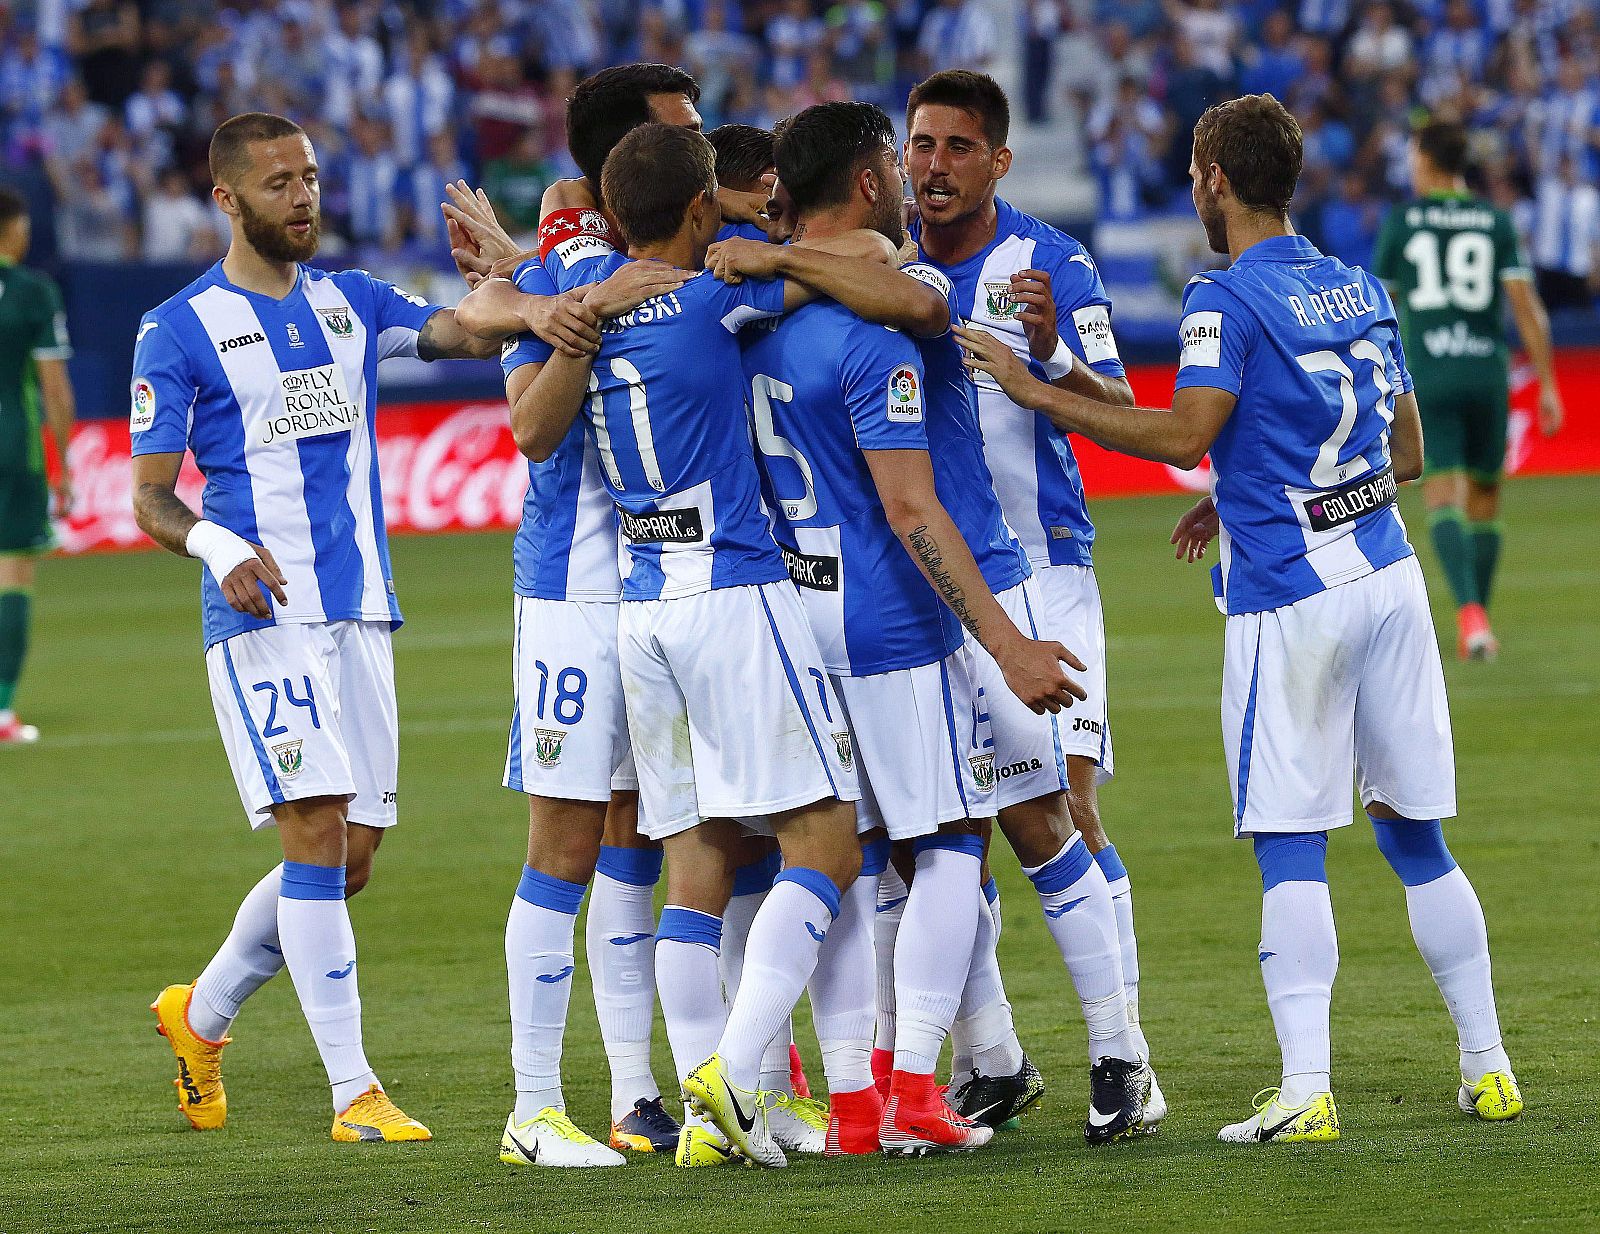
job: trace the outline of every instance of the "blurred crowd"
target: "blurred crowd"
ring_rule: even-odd
[[[483,183],[513,229],[532,228],[545,185],[575,171],[563,147],[562,102],[578,78],[607,64],[640,59],[682,64],[700,80],[706,125],[735,121],[765,126],[818,100],[864,98],[897,113],[912,83],[940,67],[999,68],[1014,61],[1023,82],[1019,110],[1032,123],[1075,127],[1100,191],[1099,218],[1129,220],[1187,208],[1188,132],[1207,105],[1238,92],[1271,91],[1289,104],[1306,129],[1306,162],[1296,220],[1328,249],[1355,263],[1369,259],[1385,204],[1407,194],[1406,137],[1421,113],[1459,117],[1475,129],[1481,190],[1512,211],[1558,304],[1585,298],[1600,285],[1600,5],[1590,0],[29,0],[0,6],[0,119],[7,167],[44,174],[55,203],[57,249],[67,260],[202,260],[220,253],[227,237],[206,198],[205,146],[216,123],[239,110],[277,110],[307,125],[326,169],[325,231],[330,247],[439,256],[442,184],[459,176]]]
[[[543,189],[556,177],[577,174],[564,148],[563,101],[580,78],[608,64],[644,59],[683,65],[700,81],[706,125],[737,121],[764,126],[820,100],[859,98],[897,108],[916,79],[944,66],[988,67],[999,35],[987,0],[189,0],[22,0],[0,11],[0,112],[6,164],[16,170],[43,169],[55,201],[57,248],[64,259],[89,261],[210,259],[226,245],[222,219],[209,205],[205,153],[211,131],[228,115],[247,110],[278,111],[306,125],[324,168],[325,248],[439,254],[443,184],[460,176],[483,183],[512,228],[533,228]]]
[[[1271,92],[1292,108],[1305,132],[1305,167],[1294,209],[1299,227],[1349,263],[1368,264],[1387,204],[1410,195],[1406,141],[1413,124],[1425,115],[1461,120],[1473,130],[1475,188],[1511,212],[1539,270],[1546,298],[1556,305],[1588,303],[1600,285],[1600,193],[1600,5],[1591,0],[1028,0],[1024,49],[1026,109],[1035,123],[1081,123],[1100,190],[1100,219],[1131,219],[1190,207],[1188,168],[1191,126],[1209,104],[1238,93]]]

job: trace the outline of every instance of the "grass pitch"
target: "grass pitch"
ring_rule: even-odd
[[[1456,1112],[1454,1030],[1409,936],[1402,893],[1361,824],[1337,836],[1329,861],[1343,957],[1334,1005],[1335,1083],[1346,1138],[1331,1148],[1226,1149],[1213,1136],[1276,1077],[1277,1054],[1256,967],[1260,888],[1248,848],[1232,841],[1217,718],[1222,634],[1202,570],[1172,562],[1165,540],[1182,503],[1176,498],[1097,503],[1119,775],[1103,792],[1104,818],[1133,875],[1141,949],[1144,1022],[1173,1112],[1157,1138],[1091,1152],[1080,1138],[1087,1082],[1080,1015],[1029,888],[1007,855],[996,861],[1006,905],[1003,962],[1023,1039],[1051,1085],[1044,1108],[985,1152],[957,1159],[796,1162],[787,1172],[677,1171],[664,1159],[596,1173],[519,1169],[497,1162],[497,1138],[512,1097],[501,934],[525,845],[525,807],[498,784],[509,708],[510,554],[503,535],[400,540],[394,557],[409,624],[396,641],[403,738],[402,825],[383,847],[372,887],[354,902],[369,1055],[398,1102],[434,1128],[434,1144],[383,1148],[331,1144],[325,1081],[286,977],[265,988],[240,1016],[226,1060],[231,1122],[221,1133],[191,1133],[174,1109],[171,1057],[144,1006],[165,983],[191,980],[222,938],[239,898],[276,859],[273,839],[247,832],[214,728],[199,651],[195,566],[157,553],[48,562],[40,575],[36,648],[20,702],[47,737],[37,749],[0,751],[0,908],[6,927],[0,965],[0,1230],[581,1231],[1246,1229],[1600,1229],[1596,988],[1600,985],[1597,706],[1595,519],[1600,478],[1516,481],[1507,492],[1508,541],[1495,617],[1506,649],[1497,665],[1449,665],[1463,814],[1447,834],[1486,903],[1503,1024],[1530,1110],[1513,1126],[1480,1126]],[[565,1067],[570,1112],[592,1132],[606,1126],[604,1061],[585,980],[575,990]],[[1439,627],[1454,636],[1447,598],[1425,547]],[[671,1062],[658,1027],[656,1075],[666,1081]],[[1411,527],[1426,525],[1408,492]]]

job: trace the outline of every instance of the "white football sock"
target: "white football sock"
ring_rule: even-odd
[[[751,1091],[758,1087],[763,1053],[785,1024],[816,965],[819,949],[841,904],[838,889],[824,874],[804,867],[790,867],[779,875],[750,928],[739,993],[729,1010],[727,1024],[718,1047],[733,1085]]]
[[[875,989],[873,931],[879,876],[861,874],[841,899],[841,909],[820,949],[817,964],[808,985],[816,1034],[819,1042],[829,1093],[856,1092],[873,1084],[870,1063],[875,1017]]]
[[[877,991],[875,1045],[878,1050],[893,1051],[895,1044],[896,1013],[894,963],[895,947],[909,891],[893,865],[889,864],[882,873],[879,881],[873,931]]]
[[[659,997],[677,1077],[680,1081],[715,1052],[727,1018],[718,964],[723,921],[712,915],[672,905],[664,906],[656,932],[655,965]],[[698,1125],[705,1125],[690,1115],[686,1107],[686,1118]]]
[[[590,895],[586,927],[586,949],[599,1025],[609,1065],[611,1085],[611,1116],[613,1123],[631,1112],[636,1101],[661,1096],[649,1062],[655,993],[654,960],[655,923],[653,895],[660,868],[660,852],[647,849],[623,849],[602,847]]]
[[[260,880],[242,901],[227,939],[197,980],[188,1011],[189,1027],[203,1039],[215,1042],[224,1038],[244,1002],[284,967],[283,953],[278,941],[278,904],[282,872],[281,863]]]
[[[292,981],[330,1081],[335,1114],[342,1112],[378,1080],[364,1055],[354,937],[344,896],[345,868],[317,866],[287,861],[283,864],[278,905],[279,938]]]
[[[1405,888],[1413,938],[1443,996],[1458,1033],[1462,1079],[1470,1086],[1492,1071],[1510,1071],[1509,1061],[1503,1048],[1493,992],[1486,926],[1478,896],[1459,866],[1429,883]]]
[[[894,1070],[920,1075],[932,1074],[958,1009],[970,962],[982,897],[977,879],[981,866],[981,841],[976,836],[926,836],[915,858],[915,872],[894,954],[897,1013]]]
[[[1331,993],[1338,966],[1338,949],[1328,885],[1318,881],[1285,881],[1274,886],[1263,895],[1260,966],[1283,1061],[1280,1101],[1288,1109],[1305,1103],[1311,1096],[1330,1089],[1331,1053],[1329,1023]]]
[[[1091,1064],[1105,1057],[1136,1061],[1139,1056],[1129,1028],[1115,912],[1104,873],[1088,853],[1080,834],[1075,831],[1058,854],[1042,866],[1024,870],[1038,891],[1048,927],[1072,979],[1084,1013]]]
[[[1149,1061],[1149,1046],[1140,1026],[1139,1005],[1139,967],[1131,886],[1127,871],[1114,845],[1108,845],[1093,856],[1106,878],[1115,912],[1123,980],[1130,1031],[1141,1059]]]
[[[559,1068],[575,965],[574,944],[576,917],[585,888],[525,867],[508,916],[505,938],[511,1025],[511,1053],[516,1085],[515,1122],[525,1122],[547,1107],[564,1109]]]
[[[966,1051],[953,1057],[952,1080],[960,1084],[975,1070],[990,1076],[1015,1075],[1022,1067],[1022,1048],[1015,1032],[1011,1009],[1006,997],[996,953],[997,936],[994,914],[987,899],[977,915],[970,965],[952,1033],[953,1039],[958,1033]]]

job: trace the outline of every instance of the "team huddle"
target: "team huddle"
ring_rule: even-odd
[[[1461,1109],[1489,1121],[1516,1117],[1523,1105],[1499,1032],[1482,910],[1441,835],[1456,806],[1448,707],[1423,580],[1396,507],[1397,484],[1422,473],[1422,430],[1394,307],[1383,284],[1294,236],[1285,214],[1302,161],[1299,125],[1270,95],[1218,104],[1195,126],[1194,202],[1213,249],[1234,259],[1185,290],[1179,377],[1171,409],[1134,407],[1098,271],[1082,245],[995,196],[1010,163],[1006,95],[981,73],[942,71],[911,92],[903,150],[887,115],[868,103],[821,103],[765,131],[732,125],[701,136],[694,79],[667,65],[609,68],[580,84],[568,105],[568,144],[583,175],[547,191],[537,253],[518,253],[483,196],[458,186],[444,214],[468,294],[454,310],[429,305],[360,271],[316,271],[319,183],[312,145],[290,120],[251,112],[218,128],[210,162],[235,239],[225,260],[143,320],[134,359],[135,506],[144,529],[169,550],[200,558],[207,669],[223,741],[252,827],[277,826],[284,859],[249,892],[222,947],[193,984],[168,986],[152,1006],[178,1061],[179,1108],[199,1130],[226,1120],[220,1056],[244,1000],[287,966],[331,1083],[335,1141],[428,1140],[430,1131],[394,1106],[364,1054],[349,896],[363,887],[396,808],[397,732],[390,633],[401,624],[384,528],[372,413],[378,360],[501,355],[512,431],[530,471],[514,552],[513,709],[503,783],[529,801],[528,849],[505,929],[515,1100],[499,1144],[504,1161],[567,1168],[623,1165],[629,1152],[673,1153],[678,1166],[784,1165],[787,1156],[975,1150],[1040,1102],[1045,1082],[1019,1042],[996,953],[1002,913],[989,862],[1008,845],[1033,886],[1087,1025],[1090,1145],[1155,1133],[1168,1109],[1139,1019],[1139,967],[1129,876],[1099,817],[1097,786],[1113,774],[1105,647],[1090,520],[1068,435],[1188,468],[1210,454],[1214,489],[1174,530],[1179,557],[1197,561],[1217,539],[1216,597],[1228,620],[1221,710],[1236,835],[1251,837],[1263,878],[1261,970],[1283,1055],[1282,1080],[1220,1138],[1251,1143],[1336,1140],[1328,1020],[1337,954],[1324,863],[1328,831],[1350,824],[1352,770],[1382,851],[1404,884],[1415,937],[1459,1030]],[[565,1114],[560,1065],[584,895],[588,965],[612,1084],[610,1133],[591,1137]],[[795,1049],[791,1015],[808,995],[828,1093],[814,1098]],[[673,1081],[664,1097],[649,1056],[657,1000],[672,1051]],[[186,450],[207,478],[200,518],[173,493]]]

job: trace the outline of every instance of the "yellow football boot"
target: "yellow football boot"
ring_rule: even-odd
[[[157,1018],[157,1030],[169,1043],[177,1059],[178,1075],[173,1082],[178,1091],[178,1107],[195,1130],[220,1129],[225,1123],[227,1111],[226,1096],[220,1074],[220,1058],[223,1047],[232,1039],[225,1036],[219,1043],[199,1037],[189,1025],[188,1011],[194,988],[191,984],[166,986],[150,1006]]]
[[[1280,1089],[1272,1088],[1258,1093],[1254,1101],[1255,1114],[1244,1121],[1224,1127],[1218,1134],[1219,1140],[1230,1143],[1330,1143],[1338,1140],[1340,1134],[1337,1112],[1330,1092],[1314,1094],[1306,1103],[1292,1109],[1279,1103]]]
[[[1506,1121],[1515,1119],[1523,1112],[1524,1104],[1517,1081],[1509,1071],[1495,1071],[1484,1075],[1474,1086],[1461,1085],[1458,1094],[1458,1105],[1462,1111],[1487,1121]]]
[[[379,1085],[373,1084],[344,1111],[333,1118],[332,1139],[338,1142],[402,1142],[431,1140],[431,1131],[396,1107]]]
[[[683,1168],[711,1167],[725,1165],[739,1160],[737,1153],[717,1131],[690,1123],[682,1126],[675,1156],[676,1165]]]

